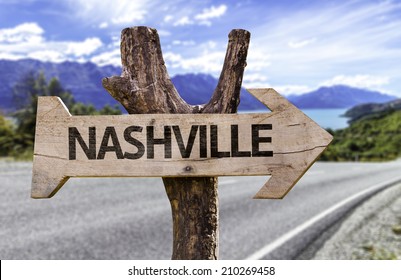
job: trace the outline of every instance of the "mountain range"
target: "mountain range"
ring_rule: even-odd
[[[112,105],[117,103],[103,88],[101,84],[102,78],[114,75],[121,73],[121,69],[117,67],[111,66],[100,67],[92,63],[80,63],[67,61],[62,63],[40,62],[42,61],[28,59],[14,61],[6,60],[0,60],[0,110],[6,111],[12,111],[14,107],[12,95],[12,89],[16,83],[20,81],[31,72],[36,73],[42,71],[48,79],[56,76],[59,80],[64,88],[72,92],[76,100],[85,103],[92,103],[97,107],[101,107],[106,104]]]
[[[291,95],[287,97],[293,104],[300,108],[308,109],[335,108],[349,108],[366,103],[382,103],[391,101],[396,99],[397,97],[381,93],[377,91],[373,91],[341,85],[336,85],[329,87],[322,87],[312,92],[300,95]]]
[[[0,60],[0,110],[6,112],[12,112],[14,108],[12,96],[12,89],[14,85],[30,72],[37,72],[42,71],[48,79],[56,76],[60,81],[64,88],[72,92],[76,100],[85,103],[91,103],[99,108],[107,104],[113,105],[118,103],[103,89],[101,82],[102,78],[121,74],[121,68],[113,66],[98,66],[92,63],[80,63],[67,61],[60,63],[42,62],[37,60],[27,59],[14,61],[8,60]],[[299,108],[348,108],[365,103],[381,103],[390,101],[396,99],[396,97],[372,91],[340,85],[329,87],[322,87],[312,92],[299,95],[290,95],[286,97]],[[185,101],[193,105],[206,103],[210,98],[218,81],[217,79],[210,75],[204,74],[183,74],[172,77],[172,80],[178,91]],[[239,110],[259,110],[266,107],[252,96],[244,89],[242,89]]]
[[[353,123],[360,120],[365,120],[377,118],[387,115],[395,111],[401,111],[401,99],[397,99],[392,101],[384,103],[368,103],[355,106],[345,112],[344,116],[349,119],[349,123]]]

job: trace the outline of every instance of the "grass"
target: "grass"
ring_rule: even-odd
[[[363,250],[368,253],[368,259],[373,260],[398,260],[398,257],[396,253],[387,249],[379,247],[370,244],[366,244],[362,246]]]

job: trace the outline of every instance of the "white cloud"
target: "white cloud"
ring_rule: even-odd
[[[244,76],[244,83],[260,82],[264,82],[267,81],[267,77],[260,73],[256,73],[250,74],[246,73]]]
[[[34,51],[27,54],[28,57],[32,59],[35,59],[43,61],[49,61],[58,63],[66,60],[66,58],[64,54],[58,51],[54,50],[41,50],[37,51]]]
[[[215,76],[219,75],[224,63],[225,55],[225,44],[219,44],[216,42],[211,40],[200,43],[190,40],[188,41],[174,40],[171,45],[180,50],[179,52],[175,51],[166,51],[163,55],[169,71],[172,75],[179,73],[185,73],[189,72],[196,73],[207,73]]]
[[[316,41],[316,38],[312,38],[310,39],[295,41],[290,41],[288,44],[289,47],[295,49],[304,47],[311,44],[312,43]]]
[[[212,74],[217,76],[220,72],[224,61],[225,52],[205,52],[198,56],[186,58],[182,57],[180,54],[176,54],[171,52],[164,53],[164,58],[166,62],[167,67],[174,69],[175,68],[179,68],[180,70],[184,70],[184,72],[199,72]]]
[[[171,15],[166,15],[164,18],[164,22],[168,23],[172,21],[174,17]]]
[[[82,42],[74,42],[68,43],[66,51],[66,54],[71,54],[75,56],[79,57],[92,54],[93,53],[100,48],[103,44],[99,38],[94,37],[92,38],[88,38],[86,39]]]
[[[103,22],[99,24],[99,28],[102,29],[104,29],[108,27],[110,25],[106,22]]]
[[[278,86],[274,86],[274,89],[281,94],[286,95],[287,95],[296,94],[294,95],[303,94],[309,92],[313,90],[312,88],[306,85],[276,85]]]
[[[118,49],[117,49],[110,51],[101,53],[101,54],[94,56],[91,58],[91,62],[92,62],[100,66],[108,65],[121,66],[121,61],[120,50]]]
[[[245,68],[249,71],[256,72],[266,72],[272,63],[272,57],[269,53],[263,46],[259,46],[257,47],[251,43],[248,53],[247,62],[247,68]]]
[[[146,13],[145,11],[141,11],[141,12],[130,14],[126,14],[111,18],[111,23],[115,24],[116,25],[130,25],[143,19],[143,18]]]
[[[248,88],[267,88],[271,87],[266,76],[261,73],[258,72],[254,73],[248,73],[248,71],[246,69],[243,78],[243,84],[242,82],[243,87]]]
[[[181,67],[181,62],[183,59],[181,55],[173,53],[174,52],[167,52],[163,54],[165,62],[166,62],[167,67],[172,68],[177,68]]]
[[[8,53],[0,52],[0,59],[11,60],[17,60],[26,58],[26,56],[25,55],[17,54]]]
[[[195,42],[192,40],[185,41],[177,40],[173,40],[172,44],[175,45],[187,46],[191,46],[195,45]]]
[[[164,18],[164,22],[168,23],[173,22],[173,26],[178,26],[193,25],[193,24],[210,26],[213,24],[210,20],[214,18],[218,18],[224,15],[227,9],[227,5],[221,5],[217,7],[213,6],[209,8],[203,9],[204,10],[200,13],[191,16],[187,15],[179,16],[175,17],[177,18],[174,22],[174,16],[170,14],[165,16]]]
[[[91,55],[103,45],[102,41],[97,37],[88,38],[82,41],[55,41],[47,40],[44,36],[44,30],[36,23],[24,23],[13,28],[4,29],[0,29],[0,57],[7,59],[14,59],[31,58],[46,61],[59,62],[70,59],[75,60],[79,59],[82,60],[86,57]]]
[[[345,75],[338,75],[329,80],[325,81],[321,84],[322,86],[345,85],[362,88],[371,89],[378,89],[385,85],[389,84],[391,78],[384,76],[362,75],[347,76]]]
[[[204,21],[212,18],[216,18],[220,17],[226,13],[227,7],[227,6],[223,4],[217,7],[213,6],[209,7],[211,8],[205,9],[202,12],[202,13],[196,15],[195,18],[197,20]]]
[[[202,12],[202,13],[195,15],[194,19],[198,21],[198,23],[202,25],[211,26],[212,24],[210,20],[210,19],[214,18],[218,18],[225,14],[227,7],[227,6],[223,4],[219,6],[218,7],[212,6],[208,9],[204,9]]]
[[[32,43],[38,43],[42,41],[42,35],[44,31],[37,23],[33,22],[28,22],[16,26],[13,28],[0,29],[0,43],[19,43],[23,42]]]
[[[122,0],[118,1],[110,0],[104,0],[100,1],[96,0],[69,0],[67,3],[69,8],[80,18],[86,22],[93,23],[97,25],[107,23],[107,24],[122,25],[135,25],[135,23],[144,19],[145,15],[147,15],[149,7],[151,3],[145,0]]]
[[[175,22],[174,23],[173,25],[175,26],[179,26],[190,25],[194,23],[188,16],[183,16],[185,17],[182,17]]]

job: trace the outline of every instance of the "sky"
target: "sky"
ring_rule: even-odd
[[[243,82],[243,87],[272,87],[283,94],[300,94],[325,86],[340,84],[380,91],[401,97],[401,0],[280,0],[209,1],[173,0],[61,0],[57,1],[43,0],[0,0],[0,59],[14,60],[28,58],[54,62],[70,61],[91,62],[101,66],[110,64],[121,66],[119,46],[121,29],[133,26],[149,26],[158,30],[164,57],[170,76],[187,73],[205,73],[218,77],[223,64],[229,32],[233,29],[246,29],[252,34]]]

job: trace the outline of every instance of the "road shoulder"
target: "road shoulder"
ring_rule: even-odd
[[[375,195],[363,203],[358,207],[349,215],[328,230],[326,235],[330,235],[320,245],[318,250],[314,252],[314,256],[309,256],[310,258],[315,259],[344,260],[357,259],[401,259],[401,184],[398,184]]]

